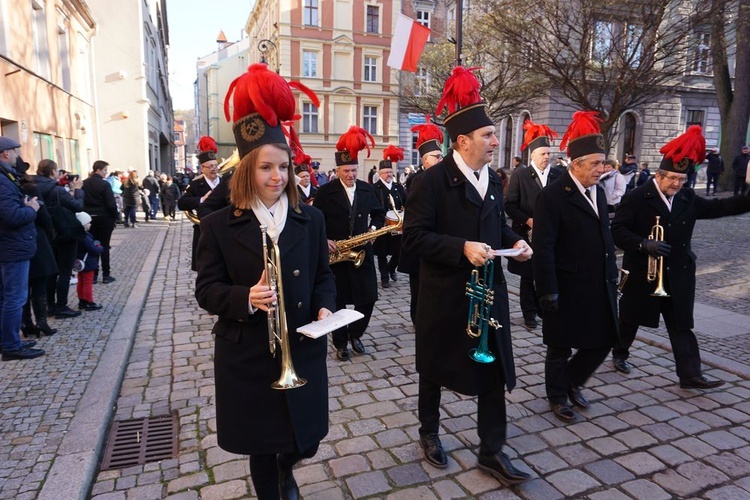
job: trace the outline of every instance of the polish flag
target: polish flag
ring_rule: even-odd
[[[416,72],[418,63],[430,34],[430,29],[402,14],[399,14],[392,42],[390,54],[387,63],[388,66],[405,71]]]

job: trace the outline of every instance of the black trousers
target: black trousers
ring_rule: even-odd
[[[734,185],[734,196],[736,196],[743,193],[745,189],[745,176],[735,174]]]
[[[477,429],[480,440],[480,454],[490,455],[501,451],[506,439],[506,430],[507,426],[504,387],[504,381],[501,381],[495,389],[478,395],[478,402]],[[420,423],[419,432],[420,436],[439,433],[439,420],[441,393],[441,386],[419,375],[418,416]]]
[[[536,290],[533,277],[528,277],[520,276],[520,304],[524,319],[535,319],[538,310]]]
[[[677,375],[682,380],[702,375],[700,352],[696,336],[691,329],[677,329],[675,325],[675,312],[672,298],[660,298],[661,311],[669,337],[675,361]],[[629,350],[636,336],[639,325],[625,322],[622,318],[620,324],[620,340],[612,351],[613,358],[622,360],[629,358]]]
[[[332,340],[334,345],[337,349],[346,347],[350,339],[360,339],[364,334],[366,330],[373,312],[374,303],[366,304],[355,304],[353,309],[365,315],[362,319],[336,330],[332,334]],[[346,308],[346,304],[336,303],[337,310]]]
[[[547,397],[550,403],[562,404],[568,402],[568,392],[570,387],[582,387],[605,359],[610,351],[609,347],[590,349],[578,349],[571,357],[572,349],[565,347],[556,347],[548,346],[545,364],[545,380]]]
[[[256,493],[258,500],[279,500],[279,473],[280,469],[290,469],[299,461],[304,458],[311,458],[317,453],[318,445],[302,453],[293,453],[273,454],[251,455],[249,459],[251,477]]]
[[[102,273],[104,277],[110,276],[110,246],[111,236],[115,228],[116,218],[103,215],[94,215],[92,219],[90,231],[95,240],[99,241],[103,248],[103,252],[100,256]]]
[[[711,186],[713,184],[713,193],[716,194],[717,186],[720,175],[719,173],[707,173],[706,190],[706,195],[710,194]]]
[[[47,291],[47,299],[49,307],[58,309],[67,306],[68,296],[73,267],[77,254],[77,240],[54,243],[53,248],[58,268],[58,273],[57,278],[49,281]]]
[[[418,299],[419,283],[419,270],[409,273],[410,299],[410,314],[411,320],[416,329],[416,315]]]

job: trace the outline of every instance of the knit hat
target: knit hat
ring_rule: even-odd
[[[449,115],[444,119],[444,124],[452,141],[456,141],[459,135],[466,135],[477,129],[493,124],[492,120],[486,115],[486,103],[482,100],[479,92],[481,85],[474,73],[479,67],[469,68],[458,66],[453,69],[451,76],[446,80],[441,97],[436,110],[436,114],[440,114],[442,110],[447,108]]]
[[[383,154],[384,160],[379,162],[379,169],[389,169],[393,168],[393,164],[396,163],[404,158],[404,149],[396,146],[390,145],[384,150]]]
[[[231,83],[224,101],[225,119],[230,120],[230,99],[233,105],[232,121],[235,138],[240,158],[259,146],[274,143],[286,143],[286,138],[282,123],[298,119],[295,114],[296,100],[291,88],[297,89],[308,95],[314,106],[319,107],[319,101],[314,92],[298,82],[288,82],[275,72],[269,70],[265,63],[255,63],[250,66],[246,72]]]
[[[550,147],[552,138],[557,138],[558,134],[546,125],[536,124],[529,119],[525,119],[523,126],[524,131],[525,129],[524,142],[521,147],[522,150],[528,147],[528,151],[532,152],[536,149],[542,147]]]
[[[658,169],[678,173],[687,173],[689,166],[702,163],[705,159],[705,139],[702,133],[702,128],[698,125],[691,125],[687,131],[669,142],[659,150],[664,156]]]
[[[76,218],[82,226],[84,226],[92,221],[92,217],[86,212],[78,212],[75,214]]]
[[[444,139],[443,131],[436,125],[432,123],[430,115],[426,115],[426,123],[416,125],[411,128],[411,132],[417,133],[416,146],[419,152],[420,158],[431,151],[440,151],[442,154],[442,146]]]
[[[578,111],[573,114],[571,122],[561,140],[560,147],[561,151],[567,151],[567,156],[573,160],[589,154],[606,154],[604,138],[600,132],[600,127],[601,119],[596,111]]]
[[[348,165],[358,165],[358,153],[366,148],[368,159],[370,155],[370,150],[375,144],[373,136],[363,128],[356,126],[351,126],[349,130],[340,137],[336,145],[335,161],[337,166]]]
[[[201,164],[217,159],[218,148],[216,143],[214,139],[209,136],[202,136],[198,143],[198,148],[199,152],[197,156],[200,165]]]

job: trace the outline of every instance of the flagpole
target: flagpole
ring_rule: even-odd
[[[458,66],[462,65],[462,31],[463,9],[463,0],[456,0],[456,61]]]

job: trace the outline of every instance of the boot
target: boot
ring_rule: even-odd
[[[30,337],[35,336],[38,338],[40,337],[40,333],[38,328],[34,324],[31,315],[31,309],[30,300],[27,300],[26,304],[23,307],[22,313],[21,328],[24,337]]]
[[[33,297],[31,301],[34,311],[35,316],[37,319],[37,326],[39,333],[48,336],[54,335],[57,331],[57,329],[53,329],[48,325],[47,316],[48,313],[46,296],[41,296],[39,297]]]

